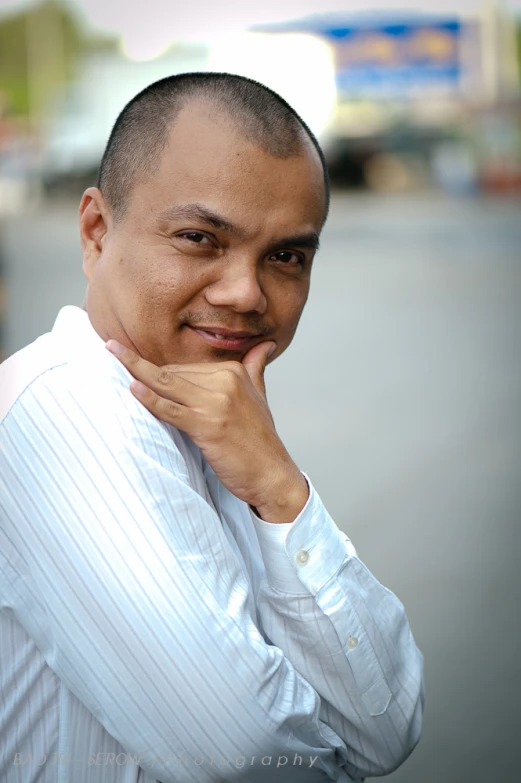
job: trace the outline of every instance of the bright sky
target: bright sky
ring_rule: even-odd
[[[242,0],[149,0],[144,3],[137,3],[126,0],[66,0],[80,7],[89,21],[99,28],[132,36],[162,35],[169,40],[183,38],[203,40],[226,32],[232,32],[257,23],[281,21],[314,13],[322,13],[327,11],[418,10],[449,14],[474,12],[491,0],[377,0],[373,2],[366,0],[263,0],[259,3]],[[0,10],[11,10],[31,4],[34,0],[0,0]],[[521,0],[503,0],[506,6],[521,14]]]
[[[148,0],[144,3],[138,3],[132,0],[64,0],[79,10],[87,24],[101,30],[122,35],[126,52],[141,52],[153,56],[164,50],[175,40],[187,40],[209,42],[240,31],[255,24],[286,21],[314,13],[375,11],[388,12],[424,11],[450,15],[476,13],[488,5],[502,3],[521,16],[521,0],[372,0],[283,0],[262,0],[258,2],[243,0]],[[23,8],[38,0],[0,0],[0,14]]]

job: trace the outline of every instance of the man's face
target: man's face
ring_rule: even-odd
[[[109,213],[102,222],[106,229],[98,250],[84,244],[84,269],[89,282],[87,309],[94,327],[104,339],[115,338],[157,365],[241,359],[255,344],[269,339],[276,341],[277,349],[271,360],[282,353],[292,340],[308,294],[314,245],[325,218],[325,201],[322,169],[316,151],[303,145],[301,155],[279,160],[235,132],[230,120],[205,103],[191,102],[178,114],[156,172],[134,185],[124,217],[114,224]]]

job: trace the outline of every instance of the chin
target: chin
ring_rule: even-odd
[[[230,361],[234,361],[241,362],[243,357],[246,355],[245,352],[233,352],[228,350],[220,349],[214,349],[214,356],[216,360]]]

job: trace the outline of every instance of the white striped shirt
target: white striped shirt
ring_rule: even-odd
[[[253,783],[336,780],[347,781],[391,772],[410,754],[420,738],[424,700],[423,656],[415,644],[402,603],[370,573],[345,534],[332,521],[311,483],[308,503],[293,523],[278,525],[263,521],[221,484],[195,444],[181,432],[155,418],[130,394],[130,373],[107,351],[83,310],[70,306],[61,309],[53,329],[0,365],[0,779],[5,783],[203,783],[238,780]]]

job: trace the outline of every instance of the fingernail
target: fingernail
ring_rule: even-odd
[[[270,349],[268,353],[268,358],[272,356],[275,352],[277,349],[277,345],[275,342]]]
[[[127,351],[125,347],[115,340],[112,339],[107,342],[105,347],[111,352],[116,355],[120,355]]]
[[[133,381],[131,384],[131,388],[133,392],[137,395],[141,396],[145,394],[147,390],[147,388],[145,385],[138,381]]]

